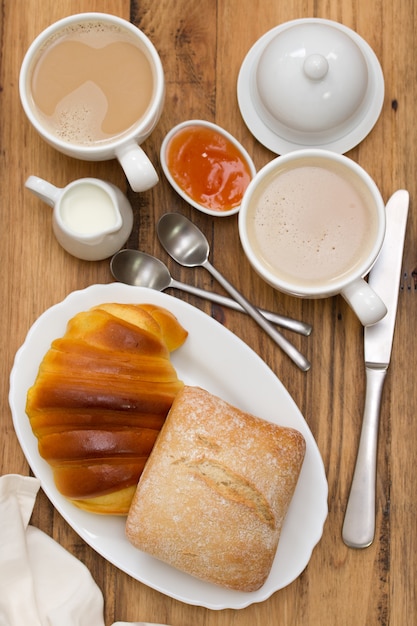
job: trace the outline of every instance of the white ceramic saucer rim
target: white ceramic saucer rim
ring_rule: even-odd
[[[353,30],[337,22],[316,18],[307,18],[283,23],[264,34],[251,48],[244,59],[239,72],[237,86],[237,95],[239,108],[244,121],[250,131],[259,142],[274,153],[282,155],[295,150],[310,148],[320,148],[343,154],[356,146],[371,132],[379,117],[383,106],[385,89],[382,68],[373,50],[365,40]],[[250,87],[255,69],[259,58],[268,43],[279,33],[296,24],[297,21],[301,24],[312,23],[329,24],[348,34],[363,52],[369,68],[369,80],[368,93],[372,93],[371,105],[356,125],[344,135],[334,140],[321,143],[292,141],[278,135],[261,119],[253,103],[250,93]]]

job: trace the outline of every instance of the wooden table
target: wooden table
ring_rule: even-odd
[[[135,226],[127,247],[139,248],[168,262],[176,278],[208,289],[218,289],[204,270],[181,270],[168,261],[155,236],[155,222],[161,214],[172,209],[190,216],[209,235],[213,262],[256,304],[314,324],[310,338],[287,334],[312,361],[311,371],[302,374],[249,318],[178,292],[178,296],[212,314],[259,353],[290,392],[314,434],[323,458],[329,485],[329,514],[322,537],[301,577],[263,603],[240,610],[213,611],[183,604],[144,586],[112,566],[85,544],[58,514],[41,491],[31,520],[87,565],[104,594],[106,625],[116,620],[162,622],[177,626],[261,626],[278,624],[310,626],[410,625],[416,618],[417,529],[416,525],[417,387],[414,381],[417,358],[415,323],[417,296],[417,229],[414,200],[417,190],[417,128],[416,119],[417,84],[414,1],[408,0],[353,2],[249,0],[143,0],[131,3],[127,0],[2,0],[1,5],[1,165],[0,169],[1,217],[1,414],[1,473],[30,473],[14,432],[7,398],[12,361],[30,326],[42,312],[74,290],[112,281],[108,261],[82,262],[62,251],[51,231],[51,211],[23,187],[28,175],[37,174],[61,186],[83,175],[108,179],[127,192],[135,211]],[[158,127],[144,145],[159,169],[158,153],[163,136],[172,126],[187,118],[202,118],[217,122],[243,142],[259,168],[274,156],[249,133],[239,112],[236,95],[237,74],[246,53],[264,32],[285,21],[306,16],[334,19],[357,31],[371,46],[381,62],[387,87],[381,116],[371,133],[359,146],[347,153],[373,176],[386,200],[396,188],[408,188],[411,198],[393,355],[383,396],[378,459],[376,536],[373,545],[365,550],[352,550],[343,545],[341,530],[358,443],[364,398],[363,332],[358,320],[340,297],[310,302],[280,295],[264,284],[251,270],[240,247],[236,219],[214,220],[193,210],[178,198],[162,175],[159,185],[144,194],[130,192],[118,162],[87,163],[64,157],[45,144],[31,128],[19,103],[18,75],[23,56],[32,39],[51,22],[68,14],[90,10],[106,11],[130,19],[150,37],[160,53],[166,74],[166,105]]]

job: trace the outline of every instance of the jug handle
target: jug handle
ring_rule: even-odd
[[[61,192],[61,189],[46,181],[39,177],[31,175],[33,176],[29,176],[25,183],[25,187],[29,189],[35,195],[50,206],[53,207],[57,201],[59,196]]]

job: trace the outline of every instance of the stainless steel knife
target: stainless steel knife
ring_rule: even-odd
[[[366,380],[366,393],[362,428],[354,473],[343,526],[342,535],[345,544],[353,548],[366,548],[373,542],[375,530],[375,495],[377,446],[381,398],[385,379],[391,356],[397,308],[406,224],[408,215],[409,195],[406,190],[398,190],[391,197],[386,206],[386,234],[380,254],[369,275],[369,283],[386,304],[388,311],[385,317],[375,324],[364,328],[364,349]]]

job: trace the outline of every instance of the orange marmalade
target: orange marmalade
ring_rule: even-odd
[[[177,184],[192,200],[208,209],[221,212],[230,210],[240,205],[244,193],[251,179],[251,170],[246,160],[238,148],[226,137],[213,129],[198,125],[192,125],[181,129],[172,137],[167,146],[166,153],[166,161],[171,175]]]

